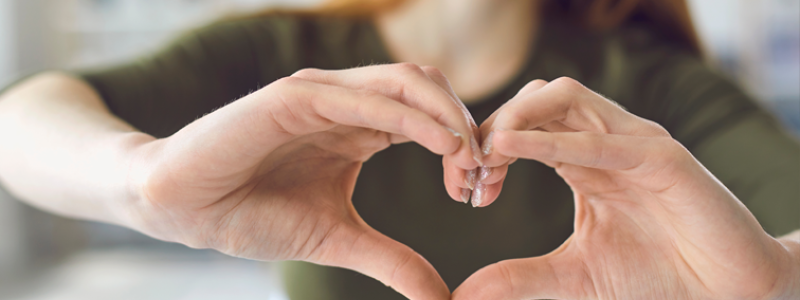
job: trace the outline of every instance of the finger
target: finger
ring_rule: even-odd
[[[581,272],[573,272],[574,268],[558,262],[549,256],[501,261],[483,268],[473,274],[458,287],[453,293],[452,300],[518,300],[541,299],[579,299],[583,298],[580,291],[584,286]]]
[[[438,69],[434,67],[428,66],[423,66],[422,69],[429,78],[435,83],[443,90],[449,94],[464,115],[477,138],[479,135],[479,128],[474,120],[472,115],[464,103],[460,99],[455,92],[452,87],[449,81],[443,73]]]
[[[573,79],[564,77],[553,81],[541,88],[531,93],[517,95],[519,100],[509,104],[498,116],[493,124],[493,128],[503,128],[511,130],[530,130],[554,121],[558,121],[575,130],[630,135],[653,136],[664,136],[669,134],[665,130],[656,124],[638,117],[626,111],[617,104],[592,91]]]
[[[478,182],[489,185],[496,183],[505,178],[508,171],[508,165],[504,165],[499,167],[483,167],[479,168],[478,175]]]
[[[450,180],[449,175],[446,171],[444,174],[445,188],[449,196],[455,201],[464,203],[468,203],[471,196],[472,189],[467,188],[462,188],[453,183],[450,183],[451,179]]]
[[[477,176],[475,169],[471,170],[464,170],[452,163],[449,156],[444,156],[442,160],[443,161],[443,165],[445,184],[448,193],[454,200],[465,203],[469,201],[469,196],[477,180]]]
[[[468,109],[455,93],[446,77],[438,69],[431,67],[422,67],[422,69],[428,76],[434,82],[449,94],[455,100],[469,122],[473,130],[474,137],[470,139],[469,143],[474,159],[482,165],[483,161],[479,146],[477,142],[481,136],[480,130]],[[470,199],[475,195],[475,187],[481,176],[487,176],[491,174],[491,168],[485,168],[481,167],[468,170],[462,170],[459,168],[455,167],[453,168],[445,168],[445,171],[453,175],[449,178],[455,178],[454,182],[461,190],[451,189],[455,192],[458,191],[459,196],[458,200],[464,203],[469,203]],[[479,194],[480,199],[487,192]],[[495,192],[493,188],[490,192]]]
[[[398,134],[390,134],[389,138],[389,142],[392,144],[401,144],[413,141],[411,139],[405,136]]]
[[[449,290],[440,276],[430,263],[410,248],[364,225],[351,229],[346,229],[332,234],[329,239],[333,244],[317,257],[313,258],[311,262],[350,269],[376,279],[410,299],[431,300],[447,300],[450,296]]]
[[[466,107],[457,95],[453,89],[449,81],[443,73],[438,69],[434,67],[430,66],[422,66],[421,69],[427,76],[453,99],[460,109],[467,115],[469,120],[474,124],[474,120],[469,113]]]
[[[577,131],[569,127],[558,121],[554,121],[543,125],[536,129],[539,129],[543,131],[552,132],[573,132]]]
[[[285,78],[281,84],[274,87],[266,97],[273,99],[289,99],[282,101],[269,101],[262,109],[268,110],[262,114],[271,119],[266,124],[276,124],[279,131],[283,131],[296,135],[301,135],[326,130],[338,124],[359,127],[369,128],[404,136],[438,154],[451,154],[461,146],[461,136],[452,132],[425,113],[379,94],[354,90],[293,78]],[[259,109],[248,107],[244,109]]]
[[[462,112],[469,125],[472,130],[472,135],[469,140],[469,148],[473,159],[481,165],[483,165],[483,157],[478,142],[481,138],[480,130],[466,106],[456,94],[445,75],[438,68],[427,66],[423,66],[422,69],[425,74],[444,91],[448,93]],[[469,183],[470,189],[474,188],[474,180],[471,179],[476,176],[467,176],[471,182]],[[469,174],[474,174],[474,169],[465,171]],[[467,192],[462,190],[462,198],[466,197]],[[467,154],[461,154],[462,159]]]
[[[511,99],[505,103],[499,108],[488,118],[481,124],[481,130],[485,137],[489,132],[491,130],[491,126],[499,113],[503,110],[503,108],[511,102],[520,99],[519,95],[530,94],[543,87],[549,82],[539,79],[531,81],[527,84]]]
[[[498,128],[504,128],[495,126],[493,126],[498,115],[502,113],[507,107],[513,107],[515,102],[523,101],[524,98],[518,96],[521,95],[525,95],[533,93],[546,85],[548,81],[540,80],[534,80],[525,85],[517,94],[518,95],[507,102],[497,110],[486,120],[481,125],[481,132],[483,137],[485,137],[482,143],[482,154],[484,157],[484,165],[494,167],[502,166],[510,161],[510,158],[500,154],[494,153],[492,143],[493,132]],[[512,128],[505,128],[506,129],[514,129]]]
[[[549,132],[576,132],[576,131],[562,124],[561,122],[556,121],[544,125],[534,130],[537,130]],[[561,166],[561,163],[553,161],[545,160],[538,160],[551,168],[557,168]],[[516,158],[512,160],[512,161],[516,161]],[[510,164],[514,162],[510,162]]]
[[[718,193],[729,193],[691,154],[686,148],[672,138],[664,137],[650,137],[582,132],[553,133],[538,131],[499,131],[495,137],[495,146],[497,151],[505,155],[541,161],[572,165],[594,169],[615,170],[625,177],[646,190],[659,193],[666,199],[671,199],[683,203],[699,203],[688,199],[714,198],[716,196],[701,196],[707,191]],[[593,179],[580,176],[591,176],[591,172],[586,172],[579,169],[556,166],[563,177],[574,182],[580,180],[593,183],[589,185],[583,185],[588,193],[600,192],[612,188],[614,181],[599,177]],[[700,185],[702,181],[704,186],[716,188],[701,191],[679,187]]]
[[[403,103],[428,114],[441,124],[453,129],[462,135],[463,140],[462,147],[452,154],[454,163],[464,169],[476,168],[481,160],[480,151],[473,151],[476,139],[472,126],[471,118],[462,111],[460,101],[452,96],[435,82],[418,66],[408,63],[401,64],[384,65],[337,71],[325,71],[313,69],[307,69],[297,72],[292,76],[321,83],[355,89],[372,91]]]
[[[487,166],[494,166],[506,162],[500,166],[506,166],[511,164],[516,161],[517,158],[510,158],[499,153],[494,153],[493,148],[493,139],[495,131],[491,131],[482,146],[482,152],[484,155],[484,160],[487,164]],[[543,125],[533,130],[541,130],[549,132],[574,132],[576,131],[564,125],[561,122],[555,121]],[[558,163],[547,161],[541,161],[551,167],[555,167]]]
[[[503,177],[499,180],[491,184],[485,183],[478,183],[472,193],[472,203],[473,207],[485,207],[493,203],[499,196],[501,192],[505,177]]]
[[[663,161],[662,157],[674,158],[674,155],[662,155],[658,152],[667,151],[672,151],[676,145],[671,145],[667,138],[654,138],[586,132],[551,133],[540,131],[499,131],[495,136],[495,150],[503,154],[510,156],[536,160],[571,164],[591,168],[611,170],[626,170],[638,167],[645,163],[648,157],[652,157],[656,162]],[[671,162],[662,162],[666,165]]]
[[[183,173],[189,174],[180,179],[186,189],[196,188],[200,183],[214,181],[214,185],[238,184],[251,174],[242,173],[243,170],[252,170],[270,153],[288,141],[300,135],[328,130],[340,125],[368,128],[407,137],[438,154],[452,154],[461,147],[463,136],[456,135],[427,114],[379,94],[316,83],[296,78],[285,78],[191,123],[169,138],[180,142],[162,144],[170,149],[160,151],[164,155],[158,159],[171,161],[171,174]],[[206,199],[216,199],[222,195],[208,194]],[[192,172],[181,172],[181,168],[190,168]],[[375,135],[386,140],[388,135]],[[176,155],[189,152],[193,155]]]

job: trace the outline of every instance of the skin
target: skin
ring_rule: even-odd
[[[534,80],[481,126],[484,133],[494,132],[491,153],[483,159],[487,165],[503,165],[516,158],[538,160],[554,168],[573,190],[575,205],[575,232],[562,246],[546,256],[502,261],[479,270],[454,291],[453,300],[494,299],[797,299],[800,295],[800,241],[790,238],[776,239],[767,234],[743,204],[658,124],[633,115],[569,78],[562,78],[549,83]]]
[[[276,82],[199,119],[167,138],[157,139],[137,131],[110,114],[96,94],[84,82],[58,74],[43,74],[12,89],[0,102],[0,136],[12,142],[0,148],[0,178],[16,197],[55,213],[123,225],[162,240],[181,243],[196,248],[210,248],[233,256],[267,261],[298,260],[355,270],[377,279],[412,299],[448,299],[451,293],[432,266],[416,252],[370,228],[353,209],[351,198],[361,164],[376,152],[396,143],[414,141],[468,170],[479,166],[468,141],[477,129],[462,103],[456,100],[444,76],[435,68],[421,68],[412,64],[398,64],[337,71],[304,70]]]
[[[453,293],[452,299],[520,299],[543,298],[606,299],[693,299],[704,298],[791,299],[800,294],[800,247],[796,241],[769,237],[742,204],[659,126],[629,114],[573,81],[533,82],[478,129],[456,95],[463,95],[468,102],[496,89],[516,73],[530,46],[538,18],[535,2],[519,0],[493,1],[418,0],[378,18],[379,29],[396,61],[411,61],[441,69],[407,64],[368,67],[339,71],[303,70],[205,116],[167,138],[156,139],[138,131],[111,114],[96,93],[84,82],[59,73],[43,74],[23,82],[0,97],[0,166],[0,180],[20,199],[56,214],[120,224],[163,240],[182,243],[195,248],[211,248],[230,255],[261,260],[300,260],[352,269],[382,281],[411,299],[449,299],[451,294],[431,265],[409,248],[373,230],[359,217],[350,200],[361,164],[373,154],[395,143],[414,141],[443,156],[445,187],[456,202],[468,191],[477,207],[490,205],[500,192],[508,165],[519,158],[540,160],[554,167],[576,193],[576,232],[562,247],[547,256],[501,262],[478,271]],[[467,170],[475,170],[475,181],[468,181]],[[455,74],[449,82],[442,73]]]

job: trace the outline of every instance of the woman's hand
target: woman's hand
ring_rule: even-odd
[[[776,240],[765,233],[750,212],[685,149],[657,124],[637,117],[571,79],[563,78],[549,83],[537,80],[531,83],[482,125],[483,134],[493,133],[493,153],[483,158],[488,166],[501,166],[519,158],[538,160],[556,169],[571,187],[575,195],[575,232],[562,246],[546,256],[504,261],[483,268],[466,280],[453,294],[454,300],[493,299],[795,299],[800,295],[800,246],[797,242]]]
[[[395,143],[415,141],[435,153],[443,155],[448,163],[455,166],[446,177],[464,177],[464,170],[478,167],[470,142],[478,131],[464,107],[453,94],[446,79],[437,70],[408,64],[398,64],[337,71],[303,70],[199,119],[169,138],[151,141],[140,147],[137,160],[133,162],[132,184],[140,198],[128,206],[130,222],[135,228],[160,239],[178,242],[197,248],[212,248],[233,256],[262,260],[299,260],[351,269],[375,278],[413,299],[447,299],[450,294],[442,279],[427,261],[408,247],[385,236],[368,226],[358,215],[350,201],[361,165],[373,154]]]

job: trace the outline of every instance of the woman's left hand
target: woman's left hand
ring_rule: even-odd
[[[504,166],[518,158],[538,160],[556,169],[574,191],[576,209],[574,233],[562,246],[546,256],[503,261],[483,268],[466,280],[453,294],[454,300],[494,299],[797,299],[800,286],[800,243],[776,240],[767,234],[744,205],[659,125],[630,114],[614,103],[591,91],[572,79],[564,78],[551,82],[533,81],[482,125],[483,136],[493,132],[492,152],[483,162],[490,167]]]

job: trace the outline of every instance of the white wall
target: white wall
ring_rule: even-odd
[[[0,86],[3,86],[14,76],[16,69],[13,63],[13,58],[15,53],[13,45],[14,37],[13,32],[14,30],[12,14],[12,8],[13,0],[0,0]]]
[[[21,214],[21,204],[11,199],[12,198],[0,188],[0,278],[7,276],[23,264],[25,249],[23,234],[23,224]],[[13,0],[0,0],[0,87],[4,86],[17,75],[17,68],[15,56],[15,44],[13,4]]]
[[[712,57],[720,61],[722,68],[733,73],[746,88],[761,100],[768,101],[792,101],[797,102],[800,97],[800,88],[797,84],[800,80],[800,22],[800,0],[690,0],[689,2],[700,36],[704,41]]]
[[[59,63],[68,66],[90,66],[107,64],[126,60],[153,51],[183,32],[227,15],[258,10],[271,6],[294,7],[313,5],[321,2],[321,0],[197,0],[193,1],[179,0],[109,0],[105,1],[83,0],[48,0],[57,1],[52,4],[58,7],[59,14],[54,14],[51,23],[55,28],[59,43],[55,47],[62,50],[59,54]]]

